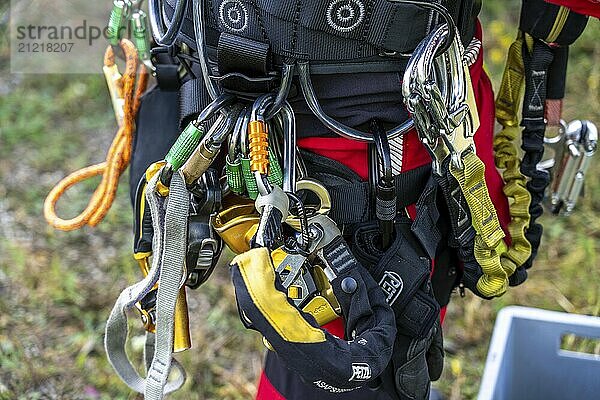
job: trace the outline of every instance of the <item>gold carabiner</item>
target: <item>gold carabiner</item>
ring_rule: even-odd
[[[332,205],[331,198],[326,187],[316,180],[308,178],[300,179],[296,184],[297,193],[303,190],[314,193],[319,200],[319,205],[304,205],[305,209],[313,210],[315,213],[327,215],[331,209]],[[300,220],[297,216],[290,213],[285,222],[295,230],[300,231],[301,229]]]

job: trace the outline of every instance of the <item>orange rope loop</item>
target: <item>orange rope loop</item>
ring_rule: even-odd
[[[126,56],[126,66],[123,76],[119,74],[115,64],[115,55],[112,46],[107,47],[104,57],[105,75],[107,68],[113,72],[112,76],[107,75],[107,80],[115,108],[119,128],[108,151],[106,161],[77,170],[61,180],[50,192],[44,201],[44,216],[49,224],[59,230],[67,231],[79,229],[85,225],[96,226],[107,214],[114,200],[120,177],[129,164],[131,156],[131,148],[135,127],[135,117],[139,108],[141,98],[146,88],[148,80],[148,73],[143,65],[139,66],[137,51],[133,43],[126,39],[121,39],[120,46]],[[86,207],[78,216],[66,220],[57,216],[55,208],[60,197],[72,186],[87,179],[102,174],[102,180],[94,192]],[[121,104],[115,105],[118,99],[122,104],[122,114],[120,110]]]

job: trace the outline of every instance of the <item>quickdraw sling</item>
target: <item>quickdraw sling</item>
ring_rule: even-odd
[[[543,213],[542,201],[551,179],[550,172],[542,167],[546,129],[547,123],[557,128],[561,123],[562,100],[564,94],[568,48],[582,32],[587,22],[587,17],[575,13],[564,7],[549,4],[539,0],[524,2],[521,12],[520,31],[516,41],[510,46],[506,67],[496,102],[496,116],[503,129],[494,139],[496,166],[504,170],[503,174],[506,184],[503,191],[508,198],[513,200],[510,204],[511,222],[509,226],[512,242],[509,255],[517,268],[510,282],[513,286],[521,284],[527,277],[527,271],[531,266],[537,254],[543,230],[537,220]],[[519,161],[515,144],[519,133],[518,109],[521,98],[523,86],[525,87],[522,112],[521,148],[525,153]]]

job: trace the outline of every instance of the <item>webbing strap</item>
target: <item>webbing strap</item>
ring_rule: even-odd
[[[309,176],[316,179],[326,187],[330,195],[332,207],[328,215],[338,224],[350,224],[371,221],[371,198],[370,193],[372,184],[363,180],[352,170],[339,162],[302,149],[301,154]],[[396,189],[396,209],[402,209],[412,204],[416,203],[431,174],[431,165],[426,165],[400,173],[393,178]]]
[[[269,71],[269,63],[270,59],[269,44],[260,42],[224,32],[220,35],[217,49],[218,53],[218,68],[221,75],[229,73],[242,73],[252,77],[259,77],[266,76]]]
[[[450,172],[457,181],[468,205],[472,217],[471,219],[476,235],[474,239],[474,255],[482,270],[483,274],[477,283],[477,289],[483,295],[489,297],[498,296],[505,292],[508,286],[508,278],[514,271],[515,267],[513,263],[507,262],[501,262],[501,255],[507,250],[503,239],[505,235],[501,227],[485,181],[485,165],[474,152],[468,152],[462,158],[463,168],[457,168],[450,162]]]
[[[211,101],[210,97],[206,89],[203,78],[190,79],[182,84],[179,90],[179,127],[183,130],[187,125],[191,119],[196,117]]]
[[[522,112],[523,116],[521,124],[524,128],[522,134],[522,143],[521,147],[525,152],[521,165],[521,173],[529,178],[527,188],[531,195],[531,203],[529,207],[530,223],[526,236],[532,247],[531,255],[524,265],[526,269],[530,267],[537,253],[541,238],[543,227],[535,221],[543,214],[542,202],[545,190],[550,182],[550,176],[548,172],[537,169],[537,165],[542,159],[544,151],[543,141],[546,127],[544,115],[546,96],[548,71],[553,59],[552,49],[545,43],[534,38],[531,52],[529,51],[526,42],[523,46],[523,61],[525,68],[526,85]]]
[[[143,355],[144,359],[144,364],[145,372],[147,373],[151,366],[154,353],[155,349],[155,334],[146,330],[145,337],[145,342]]]
[[[525,233],[530,223],[529,209],[531,202],[531,196],[526,187],[527,178],[520,171],[521,163],[519,159],[515,142],[520,133],[518,125],[518,112],[524,81],[524,67],[522,59],[523,36],[521,33],[516,41],[509,48],[508,58],[496,104],[496,116],[503,129],[494,138],[495,163],[498,168],[503,169],[503,177],[505,184],[503,191],[509,200],[509,211],[511,219],[508,228],[512,241],[505,256],[515,263],[520,275],[524,274],[521,267],[531,255],[531,244],[527,238]]]
[[[443,175],[432,174],[433,179],[429,183],[422,196],[423,199],[427,191],[432,191],[436,192],[436,187],[440,188],[445,200],[450,232],[448,236],[448,245],[455,250],[458,258],[463,263],[463,273],[461,279],[464,285],[478,295],[485,298],[491,298],[491,296],[486,296],[478,292],[477,284],[483,273],[481,266],[475,258],[474,254],[475,240],[476,233],[471,222],[471,214],[466,200],[456,179],[451,174],[447,173]],[[442,165],[442,170],[447,172],[450,160],[446,159]],[[417,218],[420,211],[419,208],[423,209],[423,205],[417,206]]]
[[[105,334],[105,348],[109,361],[122,380],[134,391],[145,394],[146,399],[162,399],[163,395],[179,389],[185,381],[184,369],[172,358],[174,311],[178,293],[184,278],[185,243],[187,231],[187,214],[189,207],[189,196],[182,177],[178,172],[172,177],[168,200],[156,194],[155,190],[160,174],[156,174],[149,182],[146,196],[154,224],[153,248],[154,254],[150,271],[144,279],[122,291],[115,304],[107,322]],[[148,293],[158,281],[156,313],[156,331],[154,347],[154,354],[146,379],[142,378],[133,366],[125,351],[125,346],[128,334],[128,328],[126,311],[130,309]],[[171,366],[175,367],[179,372],[174,380],[167,382]]]
[[[206,20],[204,27],[207,47],[212,58],[216,51],[220,34],[224,32],[272,45],[273,65],[281,65],[288,57],[310,60],[312,73],[333,74],[357,72],[396,71],[405,67],[406,55],[414,50],[419,41],[429,32],[436,19],[435,15],[414,5],[401,3],[393,3],[386,0],[321,0],[284,2],[272,0],[234,1],[229,0],[203,0]],[[467,45],[473,37],[476,19],[480,6],[480,0],[453,0],[452,14],[459,27],[463,43]],[[196,47],[190,1],[178,39],[195,51]],[[176,0],[165,0],[164,5],[167,26],[173,14]]]

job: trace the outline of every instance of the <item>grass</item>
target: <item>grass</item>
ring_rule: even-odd
[[[0,178],[0,399],[137,399],[120,382],[106,361],[102,341],[105,320],[120,290],[140,277],[131,256],[131,221],[126,184],[119,189],[117,200],[105,221],[96,228],[66,233],[47,228],[41,213],[43,199],[53,184],[72,170],[101,160],[114,132],[113,116],[101,75],[62,75],[44,76],[8,75],[6,35],[0,34]],[[568,219],[544,216],[545,235],[538,259],[527,283],[499,299],[487,302],[471,296],[453,298],[445,328],[446,343],[449,351],[443,378],[437,385],[450,399],[467,399],[476,397],[495,316],[502,307],[515,304],[600,316],[600,270],[598,266],[600,227],[600,179],[600,162],[592,166],[586,186],[586,196],[581,200],[576,213]],[[226,268],[220,268],[203,288],[189,294],[189,301],[194,348],[178,357],[191,373],[186,385],[173,399],[246,399],[252,396],[259,371],[263,349],[258,335],[245,330],[239,322]],[[567,119],[586,118],[600,122],[600,23],[592,21],[583,37],[572,50],[569,68],[568,92],[564,115]],[[517,1],[495,2],[487,1],[482,15],[486,34],[486,67],[497,87],[506,50],[516,33]],[[84,207],[95,182],[90,182],[69,192],[58,207],[61,214],[73,215]],[[133,340],[130,351],[135,359],[141,360],[140,331],[137,316],[132,315]],[[590,345],[571,339],[569,344],[581,347]],[[0,15],[7,7],[0,3]]]

